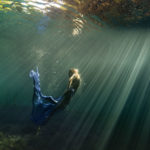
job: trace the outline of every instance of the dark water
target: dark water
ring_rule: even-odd
[[[37,7],[30,9],[27,8],[33,4],[23,5],[9,1],[4,1],[8,4],[0,4],[5,6],[0,8],[0,105],[0,150],[37,150],[41,149],[48,150],[82,150],[86,149],[91,150],[149,150],[150,130],[150,87],[149,83],[150,79],[150,47],[150,32],[148,28],[135,28],[129,29],[123,28],[101,27],[80,14],[70,14],[56,4],[46,13],[44,8],[34,12]],[[30,116],[32,109],[32,102],[33,86],[28,74],[31,69],[35,69],[37,65],[39,68],[42,93],[56,97],[63,93],[67,85],[69,68],[75,67],[79,69],[82,81],[79,90],[65,110],[57,112],[50,119],[48,123],[39,130],[30,120]],[[33,0],[34,5],[38,3],[42,6],[47,5],[43,2]]]

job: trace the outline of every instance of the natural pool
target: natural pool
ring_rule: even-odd
[[[143,28],[135,27],[129,28],[104,26],[100,26],[88,18],[77,12],[66,11],[67,7],[63,7],[62,0],[57,3],[40,1],[36,0],[30,1],[0,1],[0,92],[0,150],[37,150],[41,149],[46,150],[82,150],[86,149],[93,150],[149,150],[150,126],[150,88],[149,84],[150,78],[150,50],[150,31],[148,27]],[[68,77],[68,70],[73,67],[78,68],[80,72],[82,80],[80,88],[70,103],[65,110],[58,112],[51,117],[48,123],[39,130],[37,128],[30,119],[30,115],[32,110],[32,100],[33,88],[32,81],[29,77],[29,71],[37,66],[39,67],[41,86],[43,93],[57,97],[63,93],[67,85]]]

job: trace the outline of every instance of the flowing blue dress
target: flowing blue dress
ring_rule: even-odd
[[[63,101],[67,101],[71,99],[71,98],[74,94],[74,89],[68,89],[63,95],[56,99],[55,99],[51,96],[47,96],[43,95],[40,88],[40,84],[38,68],[37,67],[37,71],[31,70],[29,75],[32,79],[33,77],[34,86],[34,90],[32,103],[33,107],[32,110],[32,115],[31,117],[33,122],[38,125],[41,125],[46,123],[49,117],[52,113],[64,103]]]

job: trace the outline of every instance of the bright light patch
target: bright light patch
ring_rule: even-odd
[[[60,8],[61,9],[62,8],[63,10],[62,5],[65,4],[61,1],[54,2],[50,2],[42,0],[31,0],[33,1],[29,0],[25,0],[25,2],[21,4],[25,5],[23,6],[28,6],[33,8],[34,9],[39,11],[43,13],[50,12],[50,9],[54,7],[56,8]]]
[[[75,27],[73,28],[72,35],[75,36],[80,35],[78,34],[82,33],[82,30],[84,26],[84,21],[79,18],[75,18],[74,20],[73,18],[73,22]]]

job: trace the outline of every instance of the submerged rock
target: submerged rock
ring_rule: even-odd
[[[74,4],[75,6],[75,3],[77,7],[76,7],[78,11],[84,15],[95,16],[99,17],[102,22],[110,23],[112,24],[116,24],[120,25],[120,24],[124,25],[135,24],[141,24],[144,20],[144,22],[147,21],[147,23],[150,19],[150,1],[144,0],[73,0],[75,2],[73,3],[71,1],[71,0],[65,0],[66,2]]]

